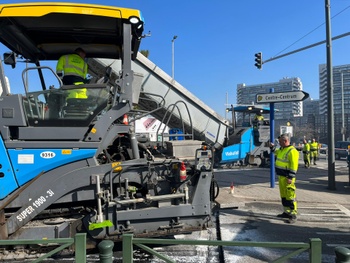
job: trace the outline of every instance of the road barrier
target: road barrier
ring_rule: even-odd
[[[177,263],[175,261],[162,254],[161,254],[147,246],[144,244],[160,245],[196,245],[219,246],[260,247],[269,248],[273,248],[294,249],[292,251],[270,263],[281,263],[305,251],[309,251],[309,263],[321,263],[322,253],[322,241],[318,238],[311,238],[309,243],[295,242],[261,242],[239,241],[221,241],[199,240],[188,240],[158,239],[138,238],[134,238],[132,234],[123,234],[123,263],[133,263],[133,245],[137,246],[149,253],[163,260],[168,263]]]
[[[77,233],[74,238],[66,238],[31,240],[0,240],[0,246],[7,245],[35,245],[42,244],[40,245],[48,244],[53,245],[51,244],[56,244],[61,245],[54,249],[38,258],[28,262],[36,263],[41,262],[45,259],[66,248],[74,244],[75,250],[75,262],[86,263],[86,233]]]

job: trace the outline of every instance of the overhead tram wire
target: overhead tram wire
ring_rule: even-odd
[[[267,62],[278,56],[280,54],[294,45],[312,33],[321,27],[325,25],[325,22],[324,22],[312,30],[308,33],[303,36],[291,44],[290,45],[279,52],[270,59],[266,60],[268,61],[263,61],[263,63]],[[332,16],[331,20],[332,19],[344,12],[346,10],[350,8],[350,5],[348,6],[333,16]]]

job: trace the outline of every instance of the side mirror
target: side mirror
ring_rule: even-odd
[[[4,64],[9,65],[11,65],[12,68],[15,68],[16,64],[16,54],[13,52],[9,53],[5,53],[3,54],[4,60]]]

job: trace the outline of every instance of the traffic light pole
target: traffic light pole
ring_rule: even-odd
[[[330,0],[325,0],[326,29],[326,40],[305,47],[264,61],[261,60],[260,66],[265,63],[299,52],[316,46],[322,44],[326,43],[327,53],[327,117],[328,139],[328,189],[332,190],[336,190],[335,181],[335,169],[334,136],[334,121],[333,98],[333,88],[332,55],[332,40],[334,40],[350,35],[350,32],[331,38],[331,31]],[[258,54],[261,54],[261,52],[255,54],[256,59]],[[258,63],[254,64],[260,69],[257,64]],[[270,103],[270,107],[274,104]],[[257,61],[257,59],[254,60]]]

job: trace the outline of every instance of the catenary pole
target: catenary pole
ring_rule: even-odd
[[[334,122],[333,99],[333,81],[332,58],[332,44],[331,31],[330,0],[325,0],[326,30],[326,37],[327,45],[326,43],[327,53],[327,115],[328,141],[328,187],[331,191],[336,189],[335,184],[335,164],[334,141]]]

